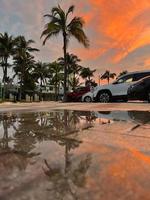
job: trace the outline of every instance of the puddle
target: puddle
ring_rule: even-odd
[[[150,199],[150,140],[150,112],[132,111],[93,112],[81,111],[73,111],[62,110],[56,111],[30,113],[6,113],[0,114],[0,199],[7,200],[28,200],[33,199],[40,200],[59,199],[68,200],[72,199],[91,200],[104,200],[129,199],[133,200]]]

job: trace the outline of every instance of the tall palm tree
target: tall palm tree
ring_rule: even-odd
[[[89,45],[89,41],[83,30],[84,22],[82,18],[80,17],[74,17],[70,20],[69,21],[70,17],[69,15],[74,12],[74,6],[70,6],[68,10],[66,11],[64,11],[59,5],[56,7],[52,8],[50,14],[47,14],[43,17],[47,17],[49,18],[49,22],[46,24],[45,29],[42,34],[41,37],[45,36],[45,38],[43,42],[43,45],[45,45],[46,41],[52,37],[52,36],[56,36],[60,33],[62,33],[63,39],[63,49],[65,65],[64,66],[64,101],[66,101],[67,83],[67,69],[66,60],[67,48],[69,41],[72,35],[74,37],[87,48]]]
[[[80,74],[78,73],[80,72],[82,68],[83,67],[78,64],[78,63],[82,61],[76,56],[77,55],[67,53],[66,58],[66,62],[68,74],[68,86],[69,84],[69,83],[73,83],[70,85],[73,87],[73,91],[74,90],[77,84],[75,84],[79,81],[77,81],[78,77],[75,76]],[[62,57],[58,59],[58,61],[63,67],[64,65],[64,58]],[[73,77],[71,77],[71,82],[70,82],[69,75],[73,75]]]
[[[62,70],[63,70],[62,66],[58,63],[56,62],[54,62],[50,64],[49,67],[49,71],[52,76],[50,82],[53,86],[54,84],[55,90],[55,99],[57,102],[58,98],[59,88],[60,84],[63,80],[63,75]]]
[[[116,77],[116,73],[112,73],[108,70],[106,70],[106,72],[101,76],[101,80],[102,80],[106,79],[108,82],[109,85],[110,79],[114,79]]]
[[[8,79],[7,75],[8,67],[11,65],[8,63],[8,59],[14,54],[14,51],[15,41],[13,37],[8,35],[9,34],[5,32],[4,34],[0,33],[0,52],[1,64],[3,72],[3,78],[4,88],[3,95],[3,99],[5,99],[5,91],[6,83]]]
[[[15,40],[16,44],[15,48],[14,65],[15,76],[14,77],[17,75],[19,75],[20,81],[20,99],[21,101],[22,94],[25,90],[25,86],[28,82],[24,81],[29,78],[32,83],[33,83],[33,81],[31,74],[31,68],[32,70],[35,66],[34,56],[30,55],[31,52],[39,51],[38,49],[31,47],[31,43],[32,44],[35,42],[32,40],[26,40],[24,36],[18,36]],[[33,86],[35,84],[32,84],[32,85]]]
[[[40,82],[40,101],[42,98],[42,86],[45,85],[46,85],[46,78],[49,78],[48,72],[49,72],[48,68],[48,64],[47,63],[43,63],[40,61],[38,61],[35,65],[35,67],[32,74],[34,74],[32,75],[36,78],[37,82]]]
[[[32,57],[29,53],[25,53],[18,56],[14,57],[14,65],[13,69],[15,73],[14,75],[14,79],[17,75],[18,76],[20,84],[20,97],[19,99],[21,100],[23,95],[23,93],[24,95],[26,90],[34,90],[35,86],[35,78],[36,77],[32,76],[32,72],[35,67],[35,63],[33,55]]]
[[[15,41],[16,45],[15,50],[15,54],[20,55],[26,53],[24,52],[29,53],[40,51],[39,50],[39,49],[31,47],[31,45],[35,43],[34,40],[25,40],[27,39],[23,36],[20,36],[16,37]]]
[[[85,78],[85,85],[88,81],[88,83],[92,82],[92,79],[90,79],[94,76],[94,72],[97,70],[92,70],[89,68],[82,68],[80,75],[84,80]]]

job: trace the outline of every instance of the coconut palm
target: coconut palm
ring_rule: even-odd
[[[83,67],[78,64],[78,63],[82,61],[76,56],[77,55],[67,53],[66,57],[66,61],[68,73],[68,86],[71,82],[71,87],[73,87],[73,91],[74,90],[78,82],[77,80],[79,78],[75,76],[80,74],[78,73],[80,72],[82,68]],[[64,66],[64,58],[62,57],[58,59],[59,63],[63,66]],[[73,75],[73,78],[72,76],[70,81],[69,75]]]
[[[19,57],[21,54],[24,54],[24,52],[29,53],[35,52],[39,51],[39,49],[31,47],[31,45],[35,43],[34,40],[25,40],[27,39],[23,36],[18,36],[15,40],[16,46],[15,51],[15,55],[16,53]]]
[[[62,66],[58,63],[56,62],[54,62],[50,64],[49,67],[49,71],[52,76],[50,82],[53,86],[54,84],[55,90],[55,98],[56,102],[58,100],[58,96],[60,84],[63,80],[63,75],[62,70],[63,70]]]
[[[88,83],[92,82],[92,79],[90,79],[94,76],[94,72],[97,70],[92,70],[89,68],[82,68],[80,75],[84,80],[85,78],[85,84]]]
[[[14,51],[15,41],[13,37],[8,35],[9,34],[5,32],[4,34],[0,33],[0,52],[1,64],[3,72],[3,79],[4,85],[3,100],[5,97],[5,87],[7,86],[5,86],[8,79],[7,75],[8,67],[12,66],[8,63],[8,59],[14,54]]]
[[[125,70],[121,72],[119,72],[121,73],[117,76],[120,77],[128,73],[128,72],[129,71]]]
[[[82,18],[80,17],[75,17],[70,20],[69,21],[70,17],[69,15],[74,12],[74,6],[70,6],[68,10],[66,11],[65,11],[58,5],[57,7],[53,7],[50,13],[45,15],[44,17],[48,17],[49,21],[46,25],[41,37],[45,36],[43,43],[44,46],[46,42],[46,41],[52,37],[52,36],[56,36],[60,33],[62,33],[63,39],[63,49],[65,65],[64,66],[64,101],[66,101],[67,83],[67,69],[66,60],[67,48],[69,41],[72,35],[75,38],[86,47],[90,46],[89,45],[89,43],[88,39],[83,30],[84,22]]]
[[[27,41],[24,36],[18,36],[15,40],[16,44],[15,49],[15,55],[13,59],[14,59],[14,69],[15,73],[14,78],[17,74],[19,76],[20,82],[20,101],[22,96],[22,93],[26,92],[24,91],[30,86],[29,83],[33,84],[32,85],[32,90],[35,86],[35,84],[34,82],[32,74],[31,76],[31,71],[34,69],[35,65],[34,57],[30,54],[32,52],[39,51],[38,49],[31,47],[31,43],[32,45],[34,42],[33,40],[29,40]]]
[[[35,66],[35,64],[34,57],[29,54],[25,53],[20,56],[18,56],[14,57],[14,65],[13,69],[15,73],[14,75],[14,79],[17,75],[18,76],[20,84],[20,99],[21,101],[22,97],[26,90],[34,90],[35,86],[35,81],[32,75],[32,72]]]
[[[114,79],[116,76],[116,74],[115,73],[111,73],[109,70],[105,70],[107,71],[101,76],[101,80],[102,80],[106,79],[108,82],[109,85],[110,79]]]
[[[78,77],[71,77],[69,81],[70,87],[71,85],[73,92],[75,89],[75,88],[79,87],[83,84],[80,82],[80,78]]]
[[[35,65],[35,67],[32,74],[33,74],[33,75],[37,81],[38,83],[39,81],[40,87],[40,101],[42,97],[42,87],[44,84],[45,86],[47,82],[46,79],[49,78],[48,72],[49,74],[48,65],[47,63],[43,63],[40,61],[38,61]]]

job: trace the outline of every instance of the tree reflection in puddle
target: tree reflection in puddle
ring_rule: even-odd
[[[15,185],[20,182],[14,181],[14,177],[19,180],[23,179],[23,173],[26,174],[26,169],[34,162],[34,158],[41,156],[42,160],[44,160],[43,171],[44,177],[48,179],[49,183],[46,187],[52,196],[58,195],[58,199],[63,198],[69,199],[69,196],[74,199],[78,199],[78,194],[77,192],[80,188],[85,187],[86,181],[86,177],[92,161],[92,152],[85,153],[79,156],[80,155],[73,156],[74,152],[82,145],[82,137],[77,137],[82,134],[84,129],[91,129],[96,124],[109,126],[112,123],[120,121],[126,122],[130,121],[134,123],[137,127],[144,126],[145,128],[149,128],[150,116],[150,112],[123,111],[101,112],[73,111],[62,110],[56,111],[30,113],[4,113],[0,114],[0,182],[4,183],[0,190],[0,194],[6,188],[13,184],[15,189]],[[37,145],[47,142],[49,146],[47,152],[54,141],[60,148],[61,153],[64,155],[63,165],[54,166],[54,163],[49,159],[48,154],[43,155],[42,149],[37,149]],[[59,160],[59,156],[55,159]]]

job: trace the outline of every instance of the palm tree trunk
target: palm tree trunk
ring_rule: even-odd
[[[22,99],[22,74],[21,74],[20,87],[19,99],[20,103]]]
[[[110,80],[109,76],[108,79],[108,85],[110,81]]]
[[[66,47],[67,49],[66,40],[66,34],[64,31],[63,35],[64,45],[63,49],[64,53],[64,97],[63,101],[66,102],[67,100],[67,95],[66,97],[67,91],[67,70],[66,55]]]
[[[5,100],[6,90],[6,85],[7,71],[7,63],[8,65],[7,61],[7,57],[5,57],[4,60],[4,73],[3,80],[4,84],[3,93],[3,100]]]
[[[73,78],[73,92],[75,89],[75,73],[74,71]]]
[[[55,84],[55,101],[59,100],[58,99],[57,96],[58,98],[57,91],[57,84]]]
[[[42,98],[42,79],[41,77],[40,84],[40,94],[39,99],[41,102]]]

